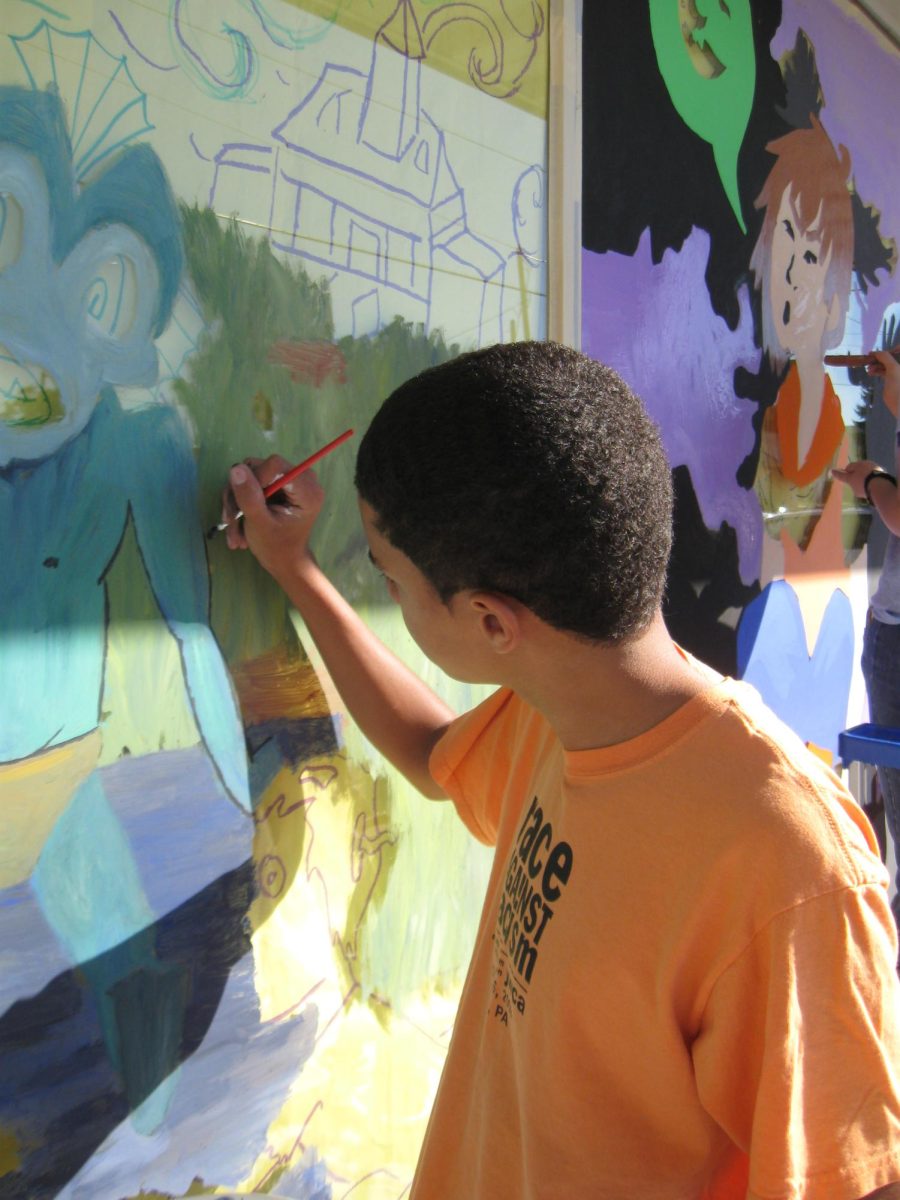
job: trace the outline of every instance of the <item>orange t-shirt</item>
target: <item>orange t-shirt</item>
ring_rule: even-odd
[[[900,991],[894,971],[898,940],[887,901],[887,878],[866,819],[837,780],[743,685],[722,679],[645,735],[610,748],[566,753],[542,715],[504,689],[452,725],[432,752],[432,770],[476,838],[497,845],[483,913],[450,1048],[411,1193],[412,1200],[762,1200],[854,1200],[900,1177]]]

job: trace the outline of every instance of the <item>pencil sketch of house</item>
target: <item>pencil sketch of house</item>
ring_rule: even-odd
[[[210,203],[220,214],[234,213],[268,231],[273,247],[304,259],[311,274],[329,277],[337,334],[369,335],[398,313],[427,329],[446,328],[473,346],[495,341],[502,336],[501,305],[504,257],[469,228],[464,192],[449,161],[445,135],[420,104],[421,70],[426,51],[410,0],[401,0],[376,35],[369,72],[327,62],[314,86],[273,131],[271,144],[226,143],[217,154]],[[460,312],[467,314],[464,334],[456,334]]]

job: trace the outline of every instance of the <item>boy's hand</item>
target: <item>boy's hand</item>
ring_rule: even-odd
[[[224,492],[222,520],[232,520],[238,510],[243,511],[243,519],[228,526],[225,532],[229,549],[250,549],[261,565],[275,577],[280,578],[295,571],[304,559],[311,558],[308,541],[324,499],[324,492],[311,469],[304,472],[279,492],[275,503],[267,503],[262,489],[290,469],[291,464],[281,456],[273,455],[265,460],[249,459],[232,467],[229,478],[231,487]]]

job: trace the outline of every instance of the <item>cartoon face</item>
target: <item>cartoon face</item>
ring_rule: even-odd
[[[153,381],[157,359],[150,334],[158,292],[157,268],[147,246],[128,226],[109,223],[88,229],[60,263],[52,254],[53,198],[38,160],[18,147],[0,144],[0,468],[16,460],[31,461],[51,455],[86,426],[104,384]]]
[[[825,344],[826,333],[831,331],[840,317],[840,306],[836,297],[826,298],[826,282],[831,255],[830,248],[823,251],[822,205],[808,227],[804,225],[794,196],[788,187],[782,195],[772,235],[771,264],[769,279],[769,302],[773,327],[784,354],[795,356],[805,350],[820,354]]]

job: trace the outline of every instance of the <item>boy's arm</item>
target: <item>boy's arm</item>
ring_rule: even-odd
[[[879,464],[871,460],[859,460],[848,464],[844,469],[836,469],[832,472],[835,478],[850,487],[856,497],[870,500],[882,520],[892,534],[900,537],[900,495],[896,484],[885,473],[869,478],[872,472],[881,470]],[[879,365],[873,373],[882,374],[884,379],[884,401],[889,410],[896,416],[900,399],[900,365],[891,353],[877,351],[874,355]],[[900,478],[900,445],[895,437],[895,478]],[[866,489],[866,478],[870,481]]]
[[[231,488],[236,504],[244,513],[243,527],[231,525],[226,534],[230,549],[249,548],[280,585],[300,613],[347,708],[364,734],[427,798],[446,799],[446,794],[435,782],[427,766],[431,750],[455,713],[376,638],[348,602],[341,596],[319,568],[307,543],[324,496],[312,472],[307,472],[284,489],[291,506],[266,506],[261,487],[289,467],[285,461],[275,457],[255,466],[259,481],[252,470],[239,466],[232,469]]]

